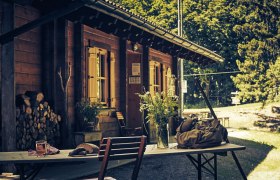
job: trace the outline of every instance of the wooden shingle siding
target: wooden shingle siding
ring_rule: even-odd
[[[35,28],[15,38],[15,72],[16,90],[16,94],[25,93],[25,91],[41,91],[42,82],[41,77],[42,70],[41,57],[41,45],[40,28]],[[37,10],[31,7],[25,6],[15,5],[15,27],[18,27],[29,22],[38,18],[40,14]]]

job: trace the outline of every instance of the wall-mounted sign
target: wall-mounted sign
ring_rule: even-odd
[[[140,76],[141,71],[140,70],[140,63],[132,63],[132,76]]]
[[[182,91],[183,93],[187,93],[187,80],[183,80],[182,87]]]
[[[129,84],[141,84],[141,77],[139,76],[130,76],[129,79]]]

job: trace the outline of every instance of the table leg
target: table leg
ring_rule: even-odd
[[[19,167],[20,169],[19,170],[20,176],[20,180],[25,180],[24,166],[22,163]]]
[[[217,155],[218,154],[214,153],[214,179],[217,180]]]
[[[201,154],[196,155],[198,156],[197,162],[198,164],[197,163],[198,175],[198,180],[201,180],[202,178],[202,172],[201,159]]]
[[[242,168],[236,155],[234,151],[231,151],[233,158],[234,159],[237,166],[244,180],[247,180],[247,178]]]

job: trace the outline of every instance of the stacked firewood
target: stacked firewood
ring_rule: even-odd
[[[18,150],[26,150],[35,148],[35,142],[38,140],[47,140],[48,143],[54,146],[58,146],[60,142],[60,126],[61,116],[54,113],[47,101],[44,101],[44,95],[40,92],[28,91],[24,94],[16,95],[16,107],[17,105],[16,114],[16,129],[17,143],[16,145]]]

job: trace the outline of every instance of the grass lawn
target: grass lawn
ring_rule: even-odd
[[[241,164],[248,178],[254,180],[271,179],[280,180],[280,165],[279,167],[280,159],[280,134],[276,133],[255,131],[246,130],[248,131],[240,130],[235,130],[229,133],[231,137],[230,138],[230,142],[246,146],[246,150],[243,152],[237,154]],[[230,158],[224,165],[223,167],[219,167],[220,169],[221,179],[228,177],[234,177],[231,179],[235,179],[234,174],[227,169],[231,168],[230,166],[231,162]]]

